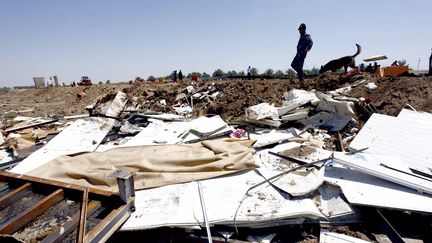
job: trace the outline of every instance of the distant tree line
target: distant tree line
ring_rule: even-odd
[[[194,76],[202,79],[219,78],[236,78],[247,77],[246,71],[237,71],[235,70],[225,71],[219,68],[211,74],[204,72],[198,72],[194,71],[184,76],[185,78],[190,79]],[[293,78],[297,77],[296,72],[291,68],[284,71],[282,70],[275,70],[271,68],[265,69],[262,73],[255,67],[251,67],[251,76],[256,77],[284,78]],[[319,74],[319,70],[316,66],[311,69],[305,69],[304,72],[306,76],[314,76]],[[138,76],[135,79],[135,81],[148,81],[152,82],[161,79],[151,75],[146,79],[144,79]],[[172,79],[172,74],[161,77],[167,80]],[[110,83],[109,80],[105,83]],[[102,82],[98,83],[102,85]]]
[[[284,71],[282,70],[275,70],[271,68],[266,69],[264,72],[260,72],[256,67],[252,67],[251,70],[251,76],[262,76],[274,78],[293,78],[297,76],[296,72],[291,68],[288,69]],[[217,78],[225,78],[247,76],[245,72],[243,71],[238,72],[234,70],[225,72],[221,69],[217,69],[213,72],[212,77]],[[318,75],[319,73],[319,69],[315,67],[311,68],[313,69],[308,69],[304,70],[305,74],[305,75],[310,76]]]

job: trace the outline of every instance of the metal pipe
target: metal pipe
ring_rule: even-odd
[[[213,242],[212,239],[210,228],[207,216],[205,204],[203,196],[203,194],[200,181],[197,181],[199,193],[201,205],[203,213],[204,220],[207,233],[208,238],[208,242],[211,243]]]

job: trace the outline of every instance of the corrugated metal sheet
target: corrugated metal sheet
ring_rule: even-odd
[[[396,117],[378,114],[373,114],[349,146],[353,149],[360,149],[368,147],[365,153],[385,154],[394,155],[398,157],[411,168],[432,175],[432,115],[426,113],[422,113],[405,110],[403,110],[400,116]]]

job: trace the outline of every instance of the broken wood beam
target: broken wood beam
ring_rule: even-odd
[[[60,242],[64,239],[78,227],[80,218],[81,212],[77,212],[72,216],[72,220],[68,221],[62,225],[49,235],[42,240],[41,243],[51,243],[51,242],[55,243]],[[87,215],[91,215],[92,214],[98,209],[101,207],[101,202],[97,201],[92,201],[88,203],[86,213],[87,211]]]
[[[0,210],[2,210],[7,207],[11,205],[13,203],[17,201],[31,193],[31,184],[29,183],[27,183],[10,192],[0,198]]]
[[[21,182],[22,184],[22,180],[25,180],[33,184],[33,186],[38,185],[42,185],[58,187],[62,188],[66,190],[74,190],[83,191],[85,187],[77,185],[70,184],[58,181],[51,180],[37,177],[30,176],[22,174],[17,174],[12,172],[0,171],[0,181],[17,182]],[[102,190],[94,188],[90,188],[89,193],[110,197],[115,195],[115,192]]]
[[[131,200],[128,204],[120,206],[120,207],[112,211],[97,225],[87,234],[85,238],[85,242],[104,242],[124,223],[130,216],[132,214],[133,200]]]
[[[88,188],[85,188],[83,192],[83,198],[81,204],[81,209],[79,222],[78,235],[77,242],[80,243],[84,242],[86,226],[87,211],[88,201]]]
[[[36,218],[41,215],[64,198],[64,193],[63,189],[59,189],[45,197],[31,208],[21,213],[1,226],[0,227],[0,234],[12,234]]]

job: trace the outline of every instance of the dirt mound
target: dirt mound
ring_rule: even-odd
[[[376,78],[373,80],[378,87],[374,90],[370,91],[363,85],[361,85],[350,92],[350,96],[355,97],[364,97],[370,100],[376,107],[380,113],[396,116],[405,105],[408,104],[415,108],[416,110],[421,111],[432,112],[432,77],[420,77],[416,78],[410,77],[388,78],[378,79]]]
[[[93,103],[96,98],[123,90],[131,96],[137,97],[143,111],[147,110],[165,112],[174,112],[173,107],[178,106],[187,100],[178,98],[183,92],[183,97],[192,95],[185,89],[192,84],[194,91],[208,94],[210,96],[194,100],[194,113],[220,114],[224,119],[229,120],[244,115],[244,109],[262,102],[272,103],[277,106],[281,105],[283,100],[283,93],[293,88],[309,90],[325,91],[333,90],[345,85],[351,84],[355,81],[366,79],[364,83],[352,89],[348,96],[356,98],[363,97],[372,101],[380,113],[396,116],[405,104],[409,104],[419,111],[432,112],[432,78],[421,77],[379,78],[373,75],[365,74],[348,77],[342,74],[325,73],[327,74],[300,82],[295,79],[247,80],[218,80],[191,82],[190,80],[173,83],[143,83],[125,84],[95,85],[88,87],[61,87],[41,89],[14,90],[0,94],[0,114],[10,110],[32,110],[22,114],[31,116],[72,115],[86,113],[85,106]],[[375,82],[378,87],[370,92],[364,85],[369,82]],[[77,99],[76,94],[84,90],[87,94],[81,99]]]

